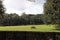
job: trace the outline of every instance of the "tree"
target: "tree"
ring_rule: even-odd
[[[5,12],[5,8],[4,8],[2,0],[0,0],[0,14],[2,17]]]
[[[47,21],[52,23],[60,25],[60,0],[46,0],[46,2],[44,6],[44,13],[46,14],[44,14],[47,18],[48,20]],[[55,27],[60,28],[60,26],[56,27],[58,26]]]
[[[5,13],[5,9],[3,5],[3,1],[1,0],[0,1],[0,25],[2,25],[3,20],[2,22],[3,18],[3,14]]]

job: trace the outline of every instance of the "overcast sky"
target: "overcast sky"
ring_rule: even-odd
[[[7,10],[5,11],[8,13],[15,13],[15,12],[20,15],[22,12],[26,12],[26,14],[35,14],[39,13],[37,14],[43,13],[43,4],[46,2],[43,0],[35,0],[36,2],[25,0],[4,0],[4,4]]]

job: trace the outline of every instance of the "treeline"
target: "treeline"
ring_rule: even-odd
[[[6,26],[11,25],[35,25],[36,23],[36,25],[40,24],[44,24],[42,16],[44,14],[39,14],[35,15],[31,14],[26,14],[24,13],[20,16],[15,13],[11,14],[4,14],[4,18],[3,16],[2,20],[0,20],[0,25],[8,25]]]

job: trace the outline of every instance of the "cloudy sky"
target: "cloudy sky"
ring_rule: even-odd
[[[5,11],[8,13],[16,13],[20,15],[22,14],[20,13],[26,12],[26,14],[35,14],[39,13],[37,14],[43,13],[43,4],[46,2],[43,0],[35,0],[35,2],[26,0],[4,0],[4,4],[7,10]]]

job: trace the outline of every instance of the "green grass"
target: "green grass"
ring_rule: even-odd
[[[53,25],[27,25],[25,26],[3,26],[5,27],[1,26],[0,27],[0,31],[25,31],[30,32],[28,31],[39,32],[60,32],[60,30],[55,30],[55,26]],[[33,26],[37,27],[34,29],[30,28]]]

